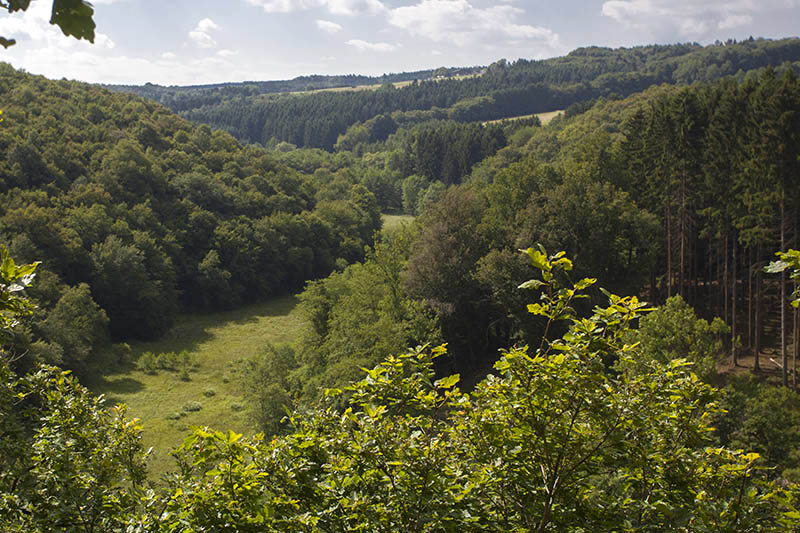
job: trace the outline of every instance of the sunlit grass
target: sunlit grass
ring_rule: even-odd
[[[488,124],[499,123],[506,121],[511,121],[525,119],[530,118],[535,116],[539,117],[541,124],[545,125],[551,121],[557,116],[563,113],[565,110],[555,110],[555,111],[517,116],[483,122],[484,125]]]
[[[398,215],[384,214],[381,216],[383,223],[382,229],[385,233],[390,233],[400,228],[405,224],[410,224],[416,218],[411,215]]]
[[[296,308],[296,297],[283,297],[264,303],[247,306],[233,311],[183,316],[166,336],[158,341],[131,344],[134,358],[147,350],[155,353],[188,351],[193,357],[195,365],[189,376],[191,381],[183,381],[178,373],[160,370],[154,375],[132,368],[127,371],[107,375],[90,384],[91,390],[105,395],[108,404],[124,403],[129,405],[129,415],[142,420],[144,446],[153,448],[151,471],[154,477],[172,468],[174,463],[168,452],[181,443],[193,425],[252,434],[256,431],[246,412],[237,368],[241,361],[260,352],[267,343],[292,343],[304,324]],[[190,402],[200,402],[202,407],[198,412],[182,409]]]

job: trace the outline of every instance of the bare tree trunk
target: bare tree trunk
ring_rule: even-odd
[[[709,303],[709,308],[713,310],[714,306],[713,303],[712,280],[713,280],[712,273],[713,275],[712,264],[712,244],[713,243],[709,242],[707,253],[707,268],[706,289],[707,287],[706,296],[707,300]]]
[[[667,247],[666,251],[667,255],[667,293],[666,297],[669,298],[672,294],[672,247],[671,224],[671,216],[669,203],[668,201],[665,207],[666,211],[666,231]]]
[[[728,254],[729,238],[727,231],[724,237],[724,264],[722,284],[721,290],[723,305],[723,320],[727,322],[728,320],[728,297],[729,275]]]
[[[754,366],[753,370],[756,372],[760,371],[760,363],[759,359],[761,350],[761,323],[762,319],[761,304],[762,297],[761,276],[761,269],[756,266],[755,295],[755,300],[754,335],[755,339],[754,346]],[[756,258],[760,258],[760,243],[757,248]]]
[[[734,231],[733,246],[733,257],[732,266],[733,270],[732,275],[733,280],[732,289],[732,297],[731,301],[732,305],[731,326],[731,355],[732,363],[734,367],[738,366],[736,339],[737,334],[737,330],[736,326],[737,322],[737,245],[736,235]]]
[[[749,258],[747,271],[748,273],[748,329],[747,344],[748,348],[752,348],[753,344],[753,274],[752,270],[753,260],[753,252],[752,247],[748,249],[748,258]]]
[[[779,294],[781,325],[781,347],[782,375],[782,380],[783,386],[788,387],[788,356],[786,348],[786,329],[786,313],[785,296],[786,278],[785,271],[781,271]],[[784,211],[785,207],[784,194],[782,190],[780,204],[780,250],[785,252],[785,215]]]
[[[685,181],[686,179],[685,172],[681,172],[681,194],[679,220],[680,255],[679,278],[679,289],[678,293],[686,300],[686,296],[684,288],[685,280],[685,266],[686,244],[686,236],[687,230],[686,225],[686,214]]]
[[[798,337],[800,334],[800,315],[797,308],[794,308],[793,313],[793,320],[794,324],[793,333],[793,351],[792,374],[792,387],[795,392],[797,391],[797,362],[798,354],[800,351],[800,343]]]

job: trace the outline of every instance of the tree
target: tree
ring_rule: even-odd
[[[95,32],[95,24],[93,18],[94,10],[91,4],[83,0],[53,0],[50,24],[57,25],[65,35],[94,42]],[[31,0],[1,0],[0,6],[10,14],[15,12],[27,10]],[[0,45],[7,48],[15,44],[15,40],[0,36]]]

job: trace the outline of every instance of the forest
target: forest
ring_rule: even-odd
[[[787,63],[797,70],[800,59],[800,45],[796,39],[773,41],[752,39],[747,41],[721,43],[704,47],[697,44],[658,45],[615,49],[597,47],[579,48],[562,57],[539,61],[520,60],[510,63],[502,59],[486,67],[484,74],[463,79],[457,77],[428,79],[414,77],[411,84],[396,89],[388,78],[378,90],[303,94],[294,92],[274,93],[252,88],[252,84],[229,85],[223,88],[173,88],[157,90],[149,86],[134,89],[134,93],[155,98],[188,119],[227,131],[244,143],[288,142],[300,147],[315,147],[331,150],[339,135],[358,122],[364,122],[381,115],[391,115],[395,121],[446,118],[461,122],[484,121],[561,109],[599,97],[625,97],[654,85],[711,82],[727,76],[743,76],[746,72]],[[127,86],[114,89],[131,90]]]
[[[403,75],[381,79],[377,90],[298,94],[277,92],[362,82],[356,78],[295,80],[289,85],[228,84],[203,88],[108,88],[27,74],[0,62],[0,243],[0,376],[0,456],[0,525],[7,531],[786,531],[800,529],[800,410],[795,373],[800,334],[800,138],[800,40],[752,40],[705,46],[691,44],[620,49],[585,48],[549,61],[496,62],[475,77],[421,81],[394,88]],[[160,338],[180,315],[234,307],[296,293],[306,324],[293,344],[268,346],[238,375],[257,434],[249,437],[223,428],[194,427],[173,454],[176,468],[151,479],[140,421],[93,394],[80,382],[134,362],[126,341]],[[404,213],[416,217],[399,229],[381,232],[381,213]],[[562,114],[544,126],[533,113],[560,109]]]

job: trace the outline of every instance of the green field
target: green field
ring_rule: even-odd
[[[384,214],[381,216],[383,224],[382,228],[384,232],[390,233],[401,227],[405,224],[409,224],[413,221],[415,217],[411,215],[398,215]]]
[[[196,365],[190,373],[190,381],[181,380],[178,373],[161,370],[154,375],[134,369],[107,375],[88,385],[94,392],[105,395],[108,404],[124,403],[129,405],[129,415],[142,420],[144,445],[153,448],[151,471],[155,477],[174,466],[169,450],[180,444],[191,426],[208,426],[218,429],[232,429],[240,433],[251,434],[255,431],[243,407],[242,388],[237,381],[237,362],[257,354],[268,342],[277,343],[293,342],[304,324],[296,308],[297,298],[289,296],[231,311],[200,315],[182,316],[171,330],[159,341],[131,345],[134,358],[147,351],[155,353],[189,351]],[[198,411],[186,411],[182,408],[189,402],[200,402],[203,407]]]
[[[504,121],[511,121],[523,119],[528,118],[535,116],[539,117],[542,125],[546,125],[548,123],[556,117],[564,112],[563,110],[556,110],[554,111],[517,116],[483,122],[484,125],[489,124],[496,123],[500,123]]]

